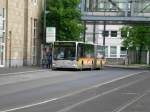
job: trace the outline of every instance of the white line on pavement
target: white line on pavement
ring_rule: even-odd
[[[95,96],[94,97],[88,98],[89,99],[83,100],[83,101],[77,103],[72,105],[66,108],[62,109],[62,110],[56,112],[67,112],[70,111],[72,109],[82,104],[86,103],[87,102],[91,101],[105,95],[120,90],[120,89],[124,88],[134,84],[138,82],[141,81],[141,79],[140,80],[135,80],[134,82],[130,82],[131,83],[126,84],[99,94]],[[143,79],[142,80],[143,80]]]
[[[122,77],[117,78],[110,81],[105,82],[100,84],[89,87],[90,88],[83,89],[79,91],[74,92],[61,97],[49,99],[49,100],[44,101],[37,103],[32,104],[20,107],[9,109],[1,111],[0,112],[10,112],[14,111],[28,108],[40,105],[48,103],[54,101],[58,100],[71,96],[78,94],[79,94],[88,90],[100,87],[101,86],[114,82],[119,81],[119,80],[127,78],[132,76],[141,74],[142,73],[146,73],[146,71],[144,72],[139,72],[132,74],[127,75]]]
[[[48,71],[46,70],[34,70],[32,71],[19,72],[16,72],[12,73],[0,74],[0,76],[4,76],[13,75],[23,74],[28,73],[41,72]]]
[[[126,104],[118,108],[111,112],[121,112],[122,111],[131,105],[138,101],[142,98],[150,93],[150,91],[148,91],[139,96],[134,98],[134,99],[130,101]]]

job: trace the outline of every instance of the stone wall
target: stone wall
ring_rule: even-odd
[[[125,58],[107,58],[106,60],[106,64],[115,65],[124,65],[125,63]]]
[[[35,1],[33,0],[0,0],[0,8],[5,8],[6,18],[6,33],[5,38],[6,50],[5,55],[6,53],[6,66],[8,67],[9,65],[14,66],[32,65],[33,63],[32,59],[33,57],[33,43],[34,25],[34,21],[36,18],[37,22],[37,26],[36,35],[37,40],[36,44],[37,48],[36,53],[40,55],[41,37],[41,19],[41,14],[43,10],[43,0],[37,0],[37,3],[32,3]],[[38,58],[41,56],[39,56],[38,55],[37,60],[39,60]]]

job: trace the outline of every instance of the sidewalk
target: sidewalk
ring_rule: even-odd
[[[146,70],[150,70],[150,66],[146,65],[105,65],[105,67],[117,68],[130,69],[135,69]]]
[[[17,73],[31,72],[45,71],[45,69],[40,68],[42,67],[26,66],[28,67],[21,67],[7,68],[0,68],[0,75],[5,75]]]

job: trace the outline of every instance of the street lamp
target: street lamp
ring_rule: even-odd
[[[44,0],[44,24],[43,28],[44,26],[43,39],[44,40],[46,40],[44,38],[46,38],[46,0]],[[44,41],[43,42],[46,43]]]
[[[127,51],[126,62],[125,64],[128,65],[129,63],[129,51],[128,53],[129,48],[127,48]]]
[[[48,0],[44,0],[44,27],[43,25],[44,29],[44,30],[43,34],[44,32],[43,37],[43,41],[45,37],[46,40],[46,18],[47,16],[46,15],[50,12],[46,10],[48,9],[46,8],[47,6],[46,7],[47,1]],[[44,43],[45,43],[45,42],[44,41]]]

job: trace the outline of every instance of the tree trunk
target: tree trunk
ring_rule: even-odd
[[[141,64],[142,62],[141,58],[142,60],[142,55],[143,45],[141,45],[138,53],[139,54],[138,63]]]
[[[150,49],[149,51],[149,66],[150,64]]]

